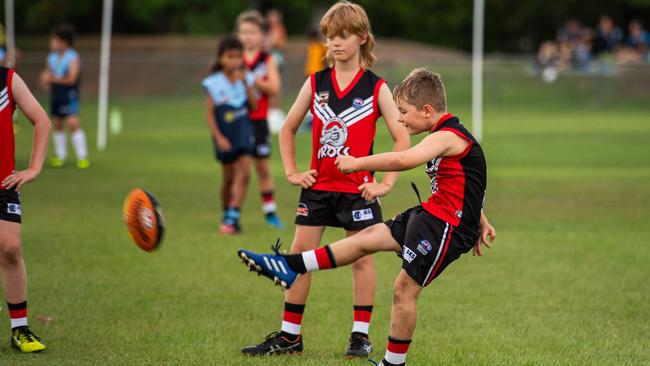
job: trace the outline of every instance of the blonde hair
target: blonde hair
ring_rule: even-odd
[[[365,11],[361,6],[345,1],[339,1],[328,10],[320,21],[320,29],[322,34],[327,38],[342,34],[345,31],[368,39],[361,45],[360,54],[360,63],[362,68],[371,68],[375,62],[376,58],[373,52],[375,42],[368,17]],[[327,54],[327,61],[330,66],[334,65],[334,57],[328,49]]]
[[[431,72],[423,68],[417,68],[410,72],[408,76],[394,88],[394,97],[396,101],[399,98],[416,107],[420,111],[425,104],[429,104],[434,108],[436,112],[446,112],[447,108],[445,87],[441,78],[440,74]]]
[[[264,32],[266,27],[266,22],[264,18],[260,12],[256,10],[243,11],[237,18],[236,21],[237,28],[243,23],[251,23],[259,27],[262,32]]]

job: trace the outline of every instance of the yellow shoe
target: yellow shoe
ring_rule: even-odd
[[[66,161],[55,156],[50,158],[50,166],[54,168],[60,168],[64,166],[65,162]]]
[[[90,166],[90,161],[87,159],[82,159],[77,161],[77,168],[81,170],[88,169]]]
[[[19,350],[23,353],[27,353],[38,352],[43,350],[47,347],[42,343],[40,342],[40,338],[33,334],[30,329],[26,326],[18,327],[12,331],[11,346]]]

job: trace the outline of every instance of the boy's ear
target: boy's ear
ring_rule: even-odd
[[[435,113],[435,109],[429,104],[424,104],[422,108],[423,112],[424,111],[426,119],[427,118],[431,118]]]

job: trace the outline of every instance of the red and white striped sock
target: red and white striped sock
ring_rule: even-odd
[[[7,303],[11,324],[11,328],[14,329],[18,327],[24,326],[28,326],[27,313],[27,303],[25,300],[24,302],[16,304]]]
[[[368,338],[369,331],[369,327],[372,314],[373,307],[372,305],[366,306],[362,306],[354,305],[354,319],[352,333],[360,333]]]
[[[332,252],[329,245],[324,246],[315,250],[307,251],[302,253],[302,259],[304,262],[305,268],[307,272],[311,272],[325,269],[336,268],[336,263]]]
[[[285,302],[284,309],[283,319],[281,327],[281,332],[293,336],[301,334],[301,326],[304,312],[305,304],[294,304]]]
[[[277,207],[274,198],[274,193],[273,191],[269,191],[267,192],[263,192],[261,193],[262,199],[262,209],[264,214],[268,214],[275,213],[277,209]]]
[[[389,336],[388,341],[387,349],[384,357],[383,362],[388,365],[404,365],[406,360],[407,353],[411,340],[400,340],[393,338]]]

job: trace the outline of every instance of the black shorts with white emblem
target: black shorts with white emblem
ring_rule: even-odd
[[[412,279],[416,281],[420,286],[425,287],[442,272],[450,264],[473,247],[477,239],[475,235],[467,234],[432,215],[421,206],[416,206],[399,214],[393,219],[386,221],[386,225],[390,228],[392,236],[402,248],[401,256],[403,260],[402,267]]]

